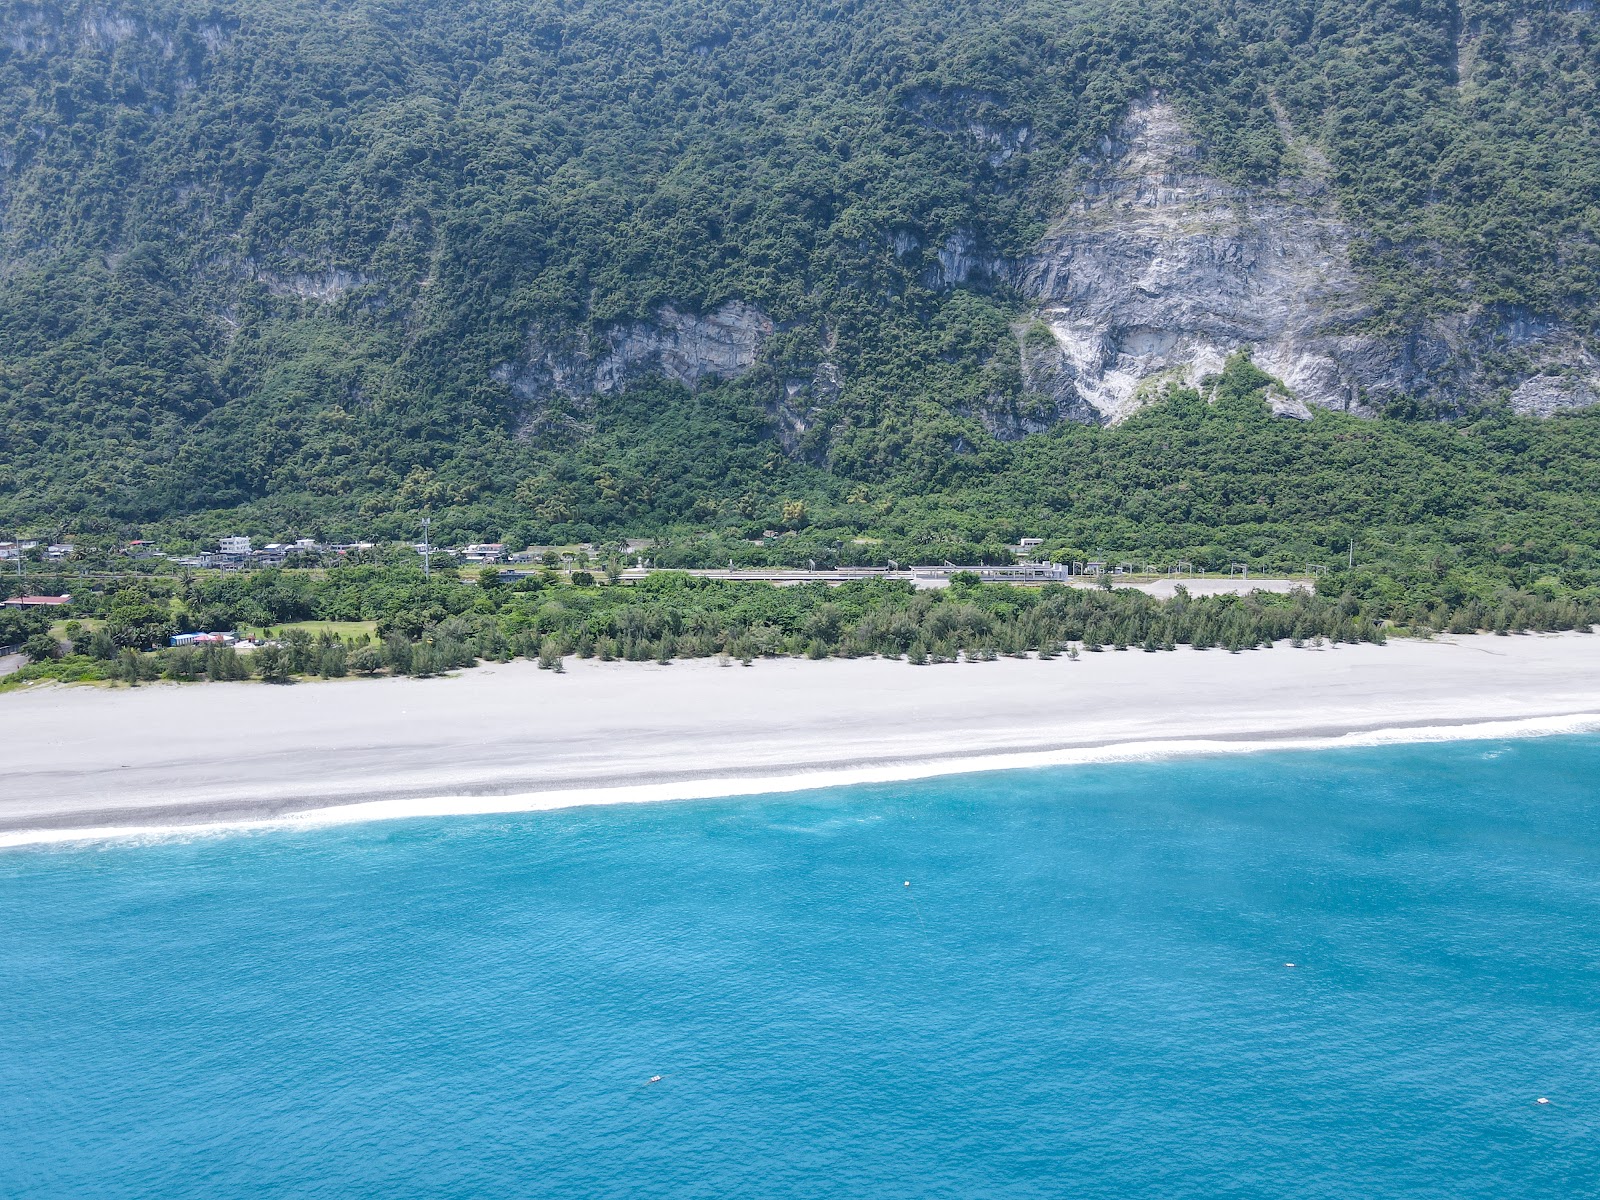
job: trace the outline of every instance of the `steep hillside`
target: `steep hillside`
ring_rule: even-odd
[[[1074,423],[1117,419],[1174,379],[1196,383],[1242,347],[1289,386],[1276,407],[1429,417],[1498,404],[1537,414],[1594,402],[1600,177],[1595,16],[1588,3],[1160,3],[859,0],[854,3],[437,3],[433,0],[153,0],[139,5],[7,3],[0,11],[0,523],[109,528],[227,510],[274,527],[396,534],[427,510],[450,532],[553,538],[598,532],[778,522],[785,496],[843,505],[855,494],[931,496],[979,476],[1002,493],[1029,468],[1019,448]]]
[[[1442,304],[1408,318],[1385,310],[1351,260],[1359,233],[1341,216],[1325,183],[1329,168],[1319,154],[1300,161],[1300,173],[1264,186],[1227,184],[1205,170],[1202,154],[1169,104],[1139,101],[1100,154],[1083,164],[1072,206],[1021,269],[1022,290],[1039,301],[1037,316],[1053,336],[1023,340],[1025,381],[1055,399],[1062,415],[1116,421],[1150,400],[1162,382],[1177,379],[1193,387],[1220,371],[1228,354],[1249,347],[1256,363],[1286,384],[1288,393],[1274,403],[1281,414],[1307,418],[1310,404],[1368,415],[1409,399],[1454,413],[1504,398],[1515,412],[1541,415],[1600,402],[1600,362],[1571,323],[1533,314],[1524,305]]]

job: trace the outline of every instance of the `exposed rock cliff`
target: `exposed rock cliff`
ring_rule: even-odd
[[[773,322],[757,308],[732,300],[709,314],[694,314],[665,304],[652,320],[617,323],[587,337],[572,329],[537,326],[530,332],[524,356],[518,362],[501,365],[493,374],[529,406],[531,423],[554,401],[577,400],[618,391],[646,375],[657,374],[694,389],[707,380],[735,378],[755,364],[762,343],[773,331]]]
[[[1435,319],[1396,337],[1361,332],[1370,314],[1350,258],[1351,232],[1316,179],[1285,180],[1275,189],[1248,189],[1227,184],[1202,170],[1200,151],[1167,104],[1155,99],[1136,106],[1099,156],[1082,164],[1072,207],[1017,271],[1019,282],[1038,302],[1037,316],[1053,333],[1055,346],[1024,343],[1025,386],[1044,394],[1063,417],[1118,421],[1137,409],[1165,379],[1196,383],[1238,348],[1250,348],[1258,364],[1287,383],[1295,398],[1278,402],[1283,415],[1305,416],[1305,403],[1370,415],[1387,402],[1407,396],[1451,408],[1508,394],[1518,410],[1544,414],[1600,400],[1600,363],[1571,330],[1521,314],[1481,312]]]
[[[1505,398],[1519,411],[1541,415],[1600,402],[1600,361],[1571,329],[1527,313],[1485,310],[1434,317],[1405,331],[1373,333],[1374,315],[1351,257],[1352,231],[1321,181],[1314,152],[1307,174],[1268,188],[1240,187],[1207,173],[1201,151],[1168,104],[1156,97],[1134,106],[1115,135],[1079,165],[1068,210],[1026,259],[1008,263],[964,228],[935,243],[920,276],[928,287],[978,286],[1009,279],[1038,305],[1018,326],[1012,383],[969,410],[997,437],[1012,441],[1066,422],[1117,422],[1138,409],[1171,380],[1196,386],[1240,348],[1290,389],[1270,397],[1275,413],[1305,420],[1317,406],[1371,416],[1405,398],[1445,411]],[[705,315],[665,305],[648,320],[622,322],[587,334],[569,327],[537,326],[530,333],[524,354],[495,373],[525,404],[526,435],[581,421],[588,397],[617,391],[652,373],[693,388],[750,371],[775,328],[772,319],[750,304],[734,300]],[[766,404],[775,436],[790,454],[820,452],[812,432],[843,389],[826,344],[810,364],[786,363]],[[335,299],[365,280],[330,273],[267,279],[273,289],[319,300]],[[925,254],[920,236],[900,228],[888,243],[901,260]]]
[[[781,392],[766,408],[773,432],[787,454],[815,458],[817,446],[807,447],[806,440],[821,419],[828,406],[837,400],[842,390],[843,382],[839,368],[832,362],[824,359],[816,363],[809,375],[788,376],[784,379]],[[824,338],[824,351],[832,351],[831,339]]]

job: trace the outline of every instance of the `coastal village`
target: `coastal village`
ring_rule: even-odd
[[[914,663],[989,660],[1000,654],[1055,654],[1134,644],[1161,650],[1190,635],[1205,643],[1245,647],[1281,637],[1380,640],[1394,621],[1345,611],[1313,594],[1319,568],[1262,576],[1240,561],[1203,573],[1186,559],[1164,562],[1072,555],[1029,536],[965,562],[766,565],[679,566],[649,539],[512,548],[503,542],[326,542],[304,537],[258,544],[251,535],[229,533],[200,550],[174,553],[143,537],[108,546],[80,539],[18,540],[0,544],[0,611],[18,614],[0,633],[0,687],[48,681],[326,677],[350,674],[431,674],[487,659],[521,655],[559,672],[568,656],[670,661],[712,655],[747,661],[759,656],[888,654]],[[1159,614],[1166,601],[1219,602],[1255,597],[1246,615],[1204,622],[1192,633]],[[1017,612],[1052,590],[1097,596],[1042,624]],[[859,606],[908,610],[911,622],[887,626]],[[769,530],[751,546],[782,545],[791,534]],[[937,600],[948,592],[949,605],[912,604],[911,596]]]

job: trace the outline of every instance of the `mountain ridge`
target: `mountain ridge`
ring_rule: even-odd
[[[1076,421],[1108,419],[1083,386],[1123,351],[1117,337],[1075,361],[1042,342],[1024,263],[1070,207],[1084,165],[1152,95],[1161,95],[1217,188],[1253,195],[1319,154],[1373,339],[1437,325],[1472,352],[1472,382],[1368,387],[1356,408],[1437,416],[1510,401],[1530,379],[1546,380],[1517,404],[1545,412],[1589,386],[1596,264],[1595,193],[1595,18],[1580,6],[1527,3],[1136,5],[929,4],[889,0],[818,6],[498,4],[458,12],[423,0],[242,0],[126,6],[70,2],[0,7],[0,520],[151,522],[249,508],[391,525],[428,508],[488,535],[539,510],[536,481],[639,475],[654,500],[627,521],[724,521],[737,509],[776,511],[787,493],[846,496],[860,485],[928,496],[973,473],[1021,470],[1005,447]],[[1156,362],[1123,395],[1158,395],[1164,378],[1196,383],[1244,344],[1294,390],[1312,386],[1252,337],[1214,337],[1205,364]],[[1572,330],[1562,376],[1496,336],[1544,345]],[[721,343],[715,314],[738,311],[745,331]],[[1473,311],[1514,317],[1472,333]],[[1118,328],[1156,327],[1129,311]]]

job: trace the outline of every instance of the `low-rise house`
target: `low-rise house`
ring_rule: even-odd
[[[28,595],[9,598],[4,601],[4,606],[17,608],[40,607],[59,607],[68,605],[71,601],[70,593],[57,596],[35,595]]]
[[[505,546],[500,543],[469,544],[459,553],[467,562],[488,564],[502,561],[505,553]]]
[[[239,640],[234,632],[199,632],[174,635],[170,640],[170,646],[215,645],[233,645]]]
[[[50,544],[46,550],[47,558],[51,561],[61,561],[71,556],[75,551],[75,545],[70,543]]]

